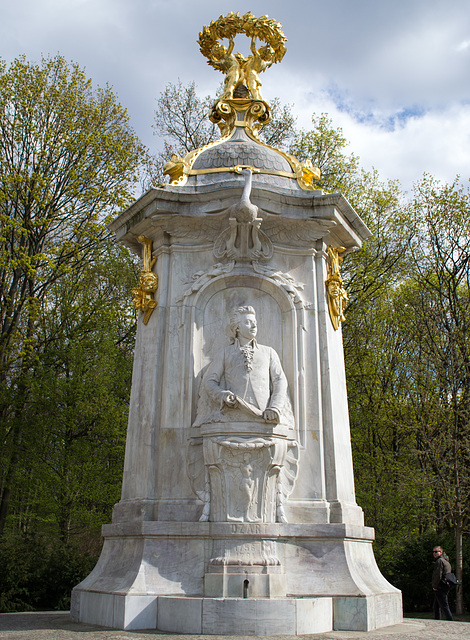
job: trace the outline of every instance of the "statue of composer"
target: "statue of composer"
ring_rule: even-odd
[[[250,306],[241,306],[234,310],[230,319],[230,329],[232,336],[232,343],[219,352],[209,365],[202,379],[196,420],[194,426],[212,422],[247,422],[252,421],[293,426],[293,417],[288,392],[287,380],[282,368],[277,352],[270,347],[258,344],[256,340],[257,326],[255,310]]]

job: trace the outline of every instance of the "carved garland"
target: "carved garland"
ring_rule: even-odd
[[[211,52],[214,46],[222,38],[232,39],[238,34],[244,33],[250,37],[256,37],[270,45],[274,51],[274,62],[280,62],[286,51],[285,43],[286,39],[282,31],[279,23],[265,15],[257,19],[251,12],[246,12],[243,16],[239,16],[238,12],[231,12],[225,16],[220,16],[219,19],[210,23],[209,27],[205,26],[199,35],[198,42],[200,46],[201,53],[208,58],[208,63],[215,68],[220,70],[218,66],[211,60]],[[240,54],[236,55],[244,58]]]

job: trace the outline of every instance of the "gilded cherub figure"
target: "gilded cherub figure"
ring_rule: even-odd
[[[153,311],[157,304],[153,297],[158,287],[158,276],[152,270],[157,258],[152,256],[152,240],[142,235],[138,237],[139,242],[144,243],[143,268],[139,280],[139,287],[132,289],[133,301],[137,309],[144,313],[143,322],[146,325]]]
[[[133,301],[137,309],[141,311],[144,315],[142,323],[147,324],[151,314],[157,304],[153,296],[158,287],[158,276],[154,272],[142,270],[139,280],[139,288],[132,289]]]
[[[246,87],[254,100],[262,100],[260,89],[261,83],[259,79],[259,74],[275,63],[281,61],[286,51],[286,39],[279,23],[265,15],[257,19],[250,11],[241,16],[233,11],[225,16],[220,16],[218,20],[213,21],[200,32],[198,41],[202,54],[207,58],[210,65],[226,74],[224,92],[220,99],[233,99],[235,89],[241,85]],[[251,39],[251,55],[247,58],[240,53],[234,54],[234,38],[239,34],[244,34]],[[219,43],[219,39],[227,39],[229,43],[228,48]],[[258,49],[256,45],[258,39],[263,40],[266,44]],[[237,97],[246,98],[245,94]]]
[[[275,62],[275,50],[268,44],[258,49],[256,47],[257,36],[252,36],[251,44],[250,48],[252,53],[249,57],[243,68],[244,74],[244,80],[246,85],[250,92],[253,99],[259,100],[263,100],[260,89],[262,83],[259,78],[259,73],[263,72]]]
[[[230,37],[228,49],[224,46],[217,43],[211,48],[210,59],[214,67],[224,72],[226,75],[224,82],[224,92],[221,99],[232,99],[235,88],[240,82],[241,74],[241,70],[239,62],[237,58],[233,53],[234,45],[234,39]]]

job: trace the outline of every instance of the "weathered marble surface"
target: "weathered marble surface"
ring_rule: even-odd
[[[76,602],[84,598],[80,618],[92,623],[106,610],[106,619],[119,613],[121,619],[127,618],[130,624],[138,625],[152,611],[147,600],[132,606],[141,616],[132,622],[132,613],[127,611],[134,601],[98,599],[95,612],[89,594],[95,592],[133,595],[139,598],[152,594],[154,598],[163,595],[189,596],[187,608],[195,607],[193,597],[207,599],[213,597],[243,598],[243,580],[249,579],[248,599],[259,597],[268,584],[270,592],[264,594],[278,599],[288,595],[292,598],[331,598],[334,605],[334,627],[358,630],[368,630],[394,623],[401,618],[401,595],[381,575],[375,563],[372,550],[373,529],[356,525],[332,524],[319,525],[309,524],[218,523],[202,522],[192,523],[136,522],[104,527],[105,543],[101,559],[95,570],[75,591]],[[219,540],[229,540],[242,546],[249,558],[249,547],[268,540],[275,546],[281,565],[271,567],[251,566],[224,568],[220,574],[209,574],[207,569],[213,550],[212,543]],[[167,626],[161,630],[179,631]],[[148,614],[140,612],[141,605]],[[221,592],[225,583],[227,592]],[[214,589],[222,589],[218,595]],[[295,633],[293,626],[289,633]]]
[[[155,295],[157,306],[146,325],[139,321],[137,337],[121,502],[115,506],[112,524],[103,527],[104,547],[96,569],[73,591],[74,619],[120,628],[154,628],[182,633],[301,634],[340,629],[369,630],[401,621],[401,594],[380,575],[372,551],[373,531],[364,526],[363,514],[355,499],[341,330],[335,331],[329,317],[325,283],[327,275],[327,245],[355,250],[369,233],[342,195],[288,189],[254,176],[251,197],[256,209],[238,207],[247,191],[244,177],[230,174],[224,181],[204,179],[181,188],[152,189],[111,225],[119,241],[140,252],[139,235],[152,239],[159,287]],[[250,304],[256,311],[259,344],[276,351],[285,376],[293,420],[198,420],[198,401],[206,368],[228,345],[227,320],[233,307]]]

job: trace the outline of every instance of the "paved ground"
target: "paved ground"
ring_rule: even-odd
[[[149,640],[153,637],[157,637],[161,640],[174,640],[179,637],[188,640],[223,640],[224,636],[204,636],[169,634],[153,630],[136,632],[106,629],[92,625],[76,623],[72,621],[68,612],[49,612],[41,613],[34,612],[30,613],[22,613],[0,614],[0,640]],[[461,640],[470,640],[470,623],[411,619],[407,619],[401,624],[368,633],[340,631],[302,636],[277,636],[283,640],[293,640],[298,637],[307,640]],[[230,640],[241,640],[241,636],[232,636]],[[250,640],[254,638],[245,636],[243,640]]]

